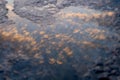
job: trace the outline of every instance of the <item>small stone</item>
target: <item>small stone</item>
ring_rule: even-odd
[[[109,76],[110,80],[117,80],[117,77],[115,76],[110,76],[110,78]]]
[[[105,65],[109,65],[113,64],[113,61],[111,60],[107,60],[105,63]]]
[[[96,70],[100,70],[103,69],[99,66],[97,66],[93,69]]]
[[[118,75],[117,80],[120,80],[120,76],[119,77]]]
[[[99,78],[102,77],[108,77],[109,72],[108,74],[108,72],[104,72],[102,73],[98,76]]]
[[[120,75],[120,73],[116,70],[112,70],[110,74],[111,75],[117,76]]]
[[[113,69],[118,70],[119,70],[119,65],[115,64],[113,65],[110,66],[110,67],[113,71]]]
[[[104,71],[107,72],[109,72],[111,70],[110,67],[106,66],[105,68],[104,66]]]
[[[89,72],[83,75],[86,79],[87,78],[90,77],[90,73]]]

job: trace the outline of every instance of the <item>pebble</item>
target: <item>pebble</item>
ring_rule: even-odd
[[[98,74],[98,78],[103,77],[108,77],[109,72],[108,74],[108,72],[105,72],[101,73],[99,76]]]
[[[110,68],[113,70],[118,70],[119,72],[119,68],[117,64],[113,64],[115,65],[111,65]]]
[[[111,68],[110,70],[110,67],[106,66],[103,68],[105,72],[110,72]]]

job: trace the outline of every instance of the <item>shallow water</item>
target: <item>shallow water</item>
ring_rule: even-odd
[[[10,2],[7,5],[7,6],[9,10],[8,16],[11,21],[12,19],[14,23],[10,25],[4,25],[6,26],[1,28],[1,30],[2,34],[5,39],[5,42],[9,41],[8,42],[6,49],[6,53],[5,57],[8,58],[18,58],[24,59],[22,60],[24,61],[19,63],[27,64],[24,60],[29,62],[30,60],[30,64],[35,65],[33,68],[28,68],[28,72],[30,72],[30,73],[34,72],[34,67],[37,67],[35,71],[36,72],[43,71],[43,75],[45,73],[44,69],[50,71],[49,69],[54,72],[49,73],[47,74],[54,75],[54,77],[56,73],[60,74],[62,76],[61,74],[65,73],[65,75],[69,76],[78,73],[78,75],[82,75],[87,71],[89,66],[97,59],[99,58],[103,58],[103,59],[108,57],[113,48],[119,46],[117,41],[113,40],[113,36],[117,37],[117,34],[113,31],[108,28],[109,27],[101,26],[97,23],[99,22],[93,21],[91,20],[91,16],[93,16],[96,14],[102,14],[103,12],[90,9],[86,8],[82,9],[84,8],[82,6],[76,7],[69,7],[64,9],[56,15],[56,21],[49,25],[44,22],[45,23],[35,23],[25,18],[21,17],[17,15],[12,11],[13,7],[11,0],[7,0]],[[12,66],[13,68],[17,66],[21,66],[18,64],[16,64]],[[67,74],[70,73],[69,71],[73,72],[72,74]],[[64,70],[63,72],[59,71],[60,70]],[[43,70],[39,69],[43,67]],[[23,74],[28,75],[28,73]],[[1,63],[4,64],[4,62]],[[5,61],[7,60],[2,60]],[[20,69],[15,69],[18,70]],[[68,68],[68,73],[67,71]]]

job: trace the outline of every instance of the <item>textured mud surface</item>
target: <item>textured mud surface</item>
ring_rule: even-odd
[[[74,0],[76,1],[70,0],[14,0],[14,2],[11,0],[7,0],[7,3],[1,0],[2,4],[1,9],[3,9],[0,14],[1,21],[4,19],[3,16],[7,16],[6,20],[10,20],[13,22],[5,21],[0,24],[0,80],[103,80],[103,78],[106,80],[109,78],[111,80],[120,80],[120,70],[119,65],[120,67],[119,59],[120,61],[119,53],[120,53],[119,49],[120,45],[119,30],[119,7],[117,4],[120,2],[116,0],[114,2],[111,0],[104,1],[100,0],[96,1],[97,0],[89,0],[88,2],[84,0]]]

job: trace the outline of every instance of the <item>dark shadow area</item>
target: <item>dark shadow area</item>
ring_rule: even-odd
[[[103,77],[99,78],[99,80],[110,80],[110,79],[106,77]]]

